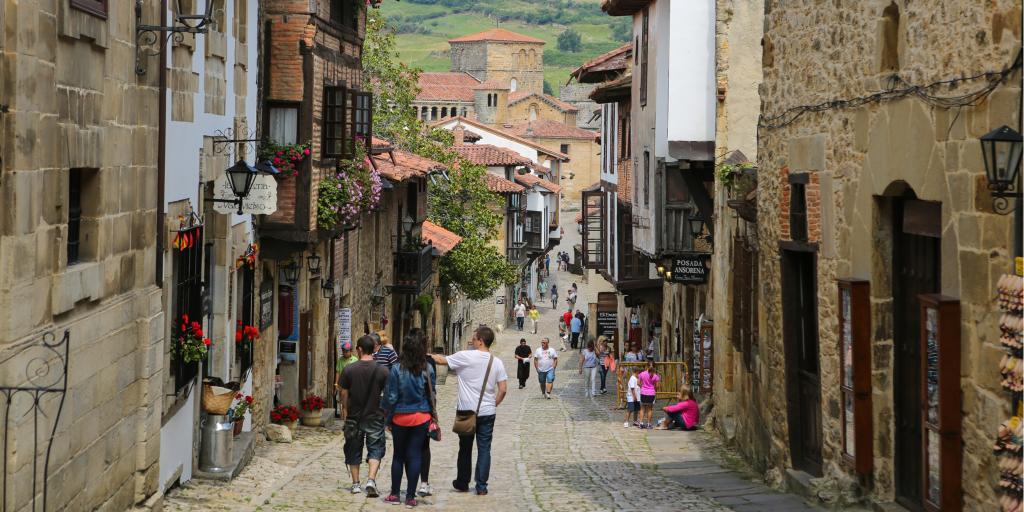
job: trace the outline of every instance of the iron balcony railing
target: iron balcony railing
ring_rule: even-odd
[[[419,294],[430,281],[433,271],[433,259],[430,246],[426,246],[416,250],[398,251],[395,256],[395,271],[392,292],[402,294]]]

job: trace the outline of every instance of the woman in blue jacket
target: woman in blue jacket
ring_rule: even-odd
[[[392,434],[394,447],[391,471],[392,482],[390,495],[385,498],[384,502],[397,504],[402,502],[400,495],[403,470],[408,481],[405,503],[407,507],[417,507],[416,488],[421,469],[423,445],[427,439],[429,426],[433,418],[433,396],[431,386],[433,369],[426,363],[425,349],[421,333],[410,333],[403,341],[399,363],[391,368],[381,406],[386,411]]]

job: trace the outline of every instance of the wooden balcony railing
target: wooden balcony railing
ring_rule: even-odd
[[[398,251],[395,256],[395,266],[394,283],[392,287],[392,292],[402,294],[418,294],[429,284],[433,271],[433,259],[431,247],[426,246],[414,251]]]

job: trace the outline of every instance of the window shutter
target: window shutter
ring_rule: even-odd
[[[582,243],[583,251],[583,262],[585,268],[596,269],[605,269],[605,253],[607,249],[605,241],[605,225],[604,191],[598,190],[583,192],[583,239]]]
[[[339,158],[345,155],[343,151],[346,132],[345,127],[345,101],[347,94],[347,89],[343,86],[324,86],[323,113],[323,127],[322,131],[323,137],[321,152],[323,158]]]

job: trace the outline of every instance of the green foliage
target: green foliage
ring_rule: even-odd
[[[372,9],[368,12],[363,54],[364,76],[364,87],[374,92],[373,119],[374,133],[400,145],[408,138],[417,136],[422,127],[411,105],[419,91],[418,82],[419,71],[398,60],[394,33],[387,30],[387,22],[378,9]]]
[[[354,225],[363,213],[377,207],[381,198],[382,182],[379,174],[366,164],[366,156],[363,144],[356,144],[356,155],[350,160],[340,160],[335,173],[324,177],[318,185],[317,212],[318,226],[327,229],[340,225]]]
[[[573,29],[569,28],[561,33],[558,37],[557,42],[558,49],[562,51],[575,53],[580,51],[582,42],[580,34]]]
[[[470,300],[484,300],[489,298],[495,289],[502,285],[511,285],[518,281],[519,277],[516,267],[508,263],[504,255],[500,254],[495,248],[480,237],[470,237],[462,240],[441,262],[441,283],[449,285],[463,294]]]
[[[716,177],[722,184],[729,193],[741,196],[745,195],[756,186],[756,166],[752,163],[746,162],[738,164],[720,164],[716,170]]]
[[[432,294],[428,293],[423,293],[416,297],[415,302],[416,306],[424,317],[428,316],[432,309],[434,300]]]
[[[554,90],[549,81],[545,80],[543,83],[543,93],[546,94],[551,95],[555,95]]]

